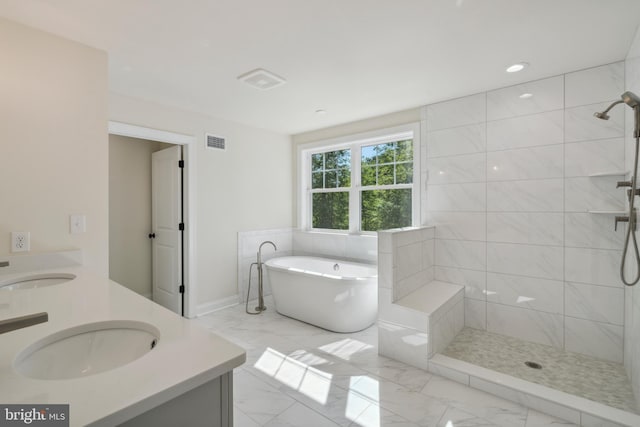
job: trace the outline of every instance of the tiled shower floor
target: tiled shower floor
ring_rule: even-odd
[[[609,406],[637,413],[632,390],[623,365],[557,349],[549,346],[524,341],[514,338],[465,327],[444,351],[444,355],[512,376],[605,404]],[[542,369],[533,369],[525,365],[526,360],[542,364]]]

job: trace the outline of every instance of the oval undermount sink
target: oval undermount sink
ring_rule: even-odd
[[[158,329],[147,323],[135,321],[105,321],[82,325],[61,331],[39,340],[21,352],[14,362],[15,369],[21,374],[29,378],[49,380],[69,379],[88,376],[111,370],[125,365],[143,356],[155,347],[160,337]]]
[[[66,273],[42,273],[40,274],[31,274],[4,280],[0,280],[0,290],[15,290],[32,289],[61,284],[77,278],[74,274]]]

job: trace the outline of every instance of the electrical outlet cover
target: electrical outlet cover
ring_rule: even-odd
[[[30,232],[11,232],[11,252],[28,252],[30,249]]]

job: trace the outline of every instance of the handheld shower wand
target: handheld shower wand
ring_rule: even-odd
[[[634,128],[635,150],[634,164],[632,174],[631,181],[618,182],[617,187],[631,187],[628,191],[629,205],[629,212],[628,216],[617,216],[615,219],[616,230],[618,222],[628,222],[628,224],[622,256],[620,268],[620,276],[623,283],[628,286],[634,286],[640,279],[640,254],[636,237],[637,221],[636,210],[634,206],[635,196],[640,194],[640,189],[636,189],[638,169],[638,159],[640,140],[640,98],[632,92],[628,91],[621,94],[621,100],[616,101],[603,111],[594,113],[594,116],[603,120],[609,120],[608,112],[618,104],[625,103],[634,110]],[[627,281],[625,274],[625,270],[626,256],[630,240],[633,241],[634,252],[636,263],[636,274],[633,280]]]

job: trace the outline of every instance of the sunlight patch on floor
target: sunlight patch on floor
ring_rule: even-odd
[[[365,376],[352,376],[350,380],[349,390],[346,409],[345,410],[345,416],[363,427],[380,427],[381,421],[379,404],[379,382],[375,379]],[[362,403],[366,403],[369,407],[363,408]],[[355,415],[356,418],[351,418]]]
[[[374,403],[379,403],[380,390],[379,381],[375,379],[368,376],[355,376],[350,379],[350,391],[357,393],[362,396],[365,397]]]
[[[255,364],[254,367],[285,385],[305,395],[323,405],[326,404],[331,386],[332,375],[314,368],[300,360],[289,357],[271,348],[267,348]],[[311,359],[317,362],[319,358],[316,357]]]
[[[321,350],[332,355],[348,361],[354,355],[364,351],[374,349],[372,345],[356,340],[348,338],[318,347]]]
[[[310,366],[329,364],[328,360],[317,355],[303,350],[297,350],[290,353],[287,357],[295,360],[303,364]]]

